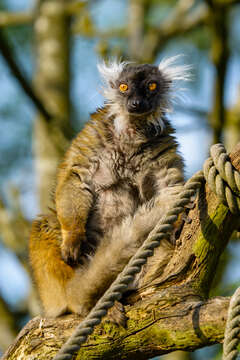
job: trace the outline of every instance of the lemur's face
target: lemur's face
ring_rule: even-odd
[[[107,64],[103,63],[98,66],[101,75],[104,81],[104,93],[106,100],[106,104],[110,106],[109,115],[123,115],[121,112],[127,113],[134,117],[150,114],[149,119],[158,121],[162,114],[172,110],[172,100],[176,98],[176,90],[182,90],[177,86],[178,81],[185,81],[191,79],[190,66],[186,65],[175,65],[178,56],[163,59],[158,66],[146,64],[142,65],[134,65],[124,62],[113,61]]]
[[[156,66],[147,64],[143,65],[139,65],[135,66],[129,65],[124,68],[116,82],[112,85],[117,94],[117,100],[122,107],[130,114],[134,116],[138,116],[154,112],[161,104],[162,98],[166,91],[169,87],[170,83],[164,78],[159,70]]]

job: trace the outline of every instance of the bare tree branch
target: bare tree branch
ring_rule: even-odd
[[[0,297],[0,316],[1,320],[0,325],[0,346],[1,350],[5,350],[9,344],[9,343],[13,342],[14,338],[16,337],[17,333],[19,330],[16,326],[16,320],[14,314],[10,311],[9,307],[1,296]]]
[[[1,236],[1,240],[5,247],[9,249],[14,252],[21,264],[26,268],[28,267],[27,254],[27,250],[28,240],[30,228],[30,223],[24,217],[19,206],[19,200],[17,195],[14,199],[16,205],[15,209],[7,209],[4,204],[0,197],[0,222]]]
[[[15,60],[11,50],[6,41],[4,36],[0,31],[0,51],[4,59],[15,77],[24,91],[25,93],[30,99],[34,105],[47,121],[49,121],[51,117],[51,116],[42,103],[36,94],[33,88],[28,81],[26,77],[23,73],[24,73],[17,64]]]
[[[0,27],[15,26],[30,24],[32,24],[34,20],[35,16],[35,15],[34,11],[16,12],[4,11],[0,11]],[[86,7],[87,3],[88,2],[82,1],[69,1],[69,3],[65,5],[65,13],[70,16],[77,15]]]
[[[191,7],[185,6],[179,7],[170,14],[168,19],[162,23],[159,27],[150,28],[146,33],[144,37],[141,51],[142,57],[142,61],[146,62],[150,62],[154,59],[161,49],[170,39],[188,32],[204,24],[208,18],[209,14],[208,7],[203,3],[202,3],[192,10],[191,11]]]
[[[28,24],[33,22],[33,13],[29,12],[16,12],[18,13],[5,11],[0,11],[0,27],[13,26],[19,25],[23,25]]]

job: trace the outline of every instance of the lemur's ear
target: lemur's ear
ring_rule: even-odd
[[[178,55],[168,58],[164,58],[160,63],[158,67],[164,78],[171,83],[173,83],[177,81],[188,81],[192,79],[192,73],[191,75],[192,66],[190,65],[176,65],[176,61],[180,58],[182,57],[182,55]]]
[[[188,81],[192,79],[192,72],[191,74],[192,66],[190,65],[176,65],[177,60],[183,55],[178,55],[173,57],[163,59],[160,63],[158,67],[160,72],[162,76],[165,81],[164,84],[166,86],[162,86],[163,93],[162,94],[161,108],[166,112],[172,112],[173,102],[183,101],[184,97],[182,93],[184,89],[182,86],[181,81]]]
[[[125,66],[129,63],[127,62],[122,62],[115,59],[111,61],[110,61],[107,63],[105,62],[100,63],[102,64],[98,64],[98,69],[102,78],[105,83],[106,84],[113,88],[117,79],[118,79]]]

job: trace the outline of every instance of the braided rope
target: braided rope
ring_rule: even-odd
[[[88,337],[93,331],[95,326],[100,323],[102,318],[107,314],[107,310],[113,306],[115,301],[120,299],[130,283],[134,280],[134,276],[141,271],[141,267],[146,263],[148,257],[152,256],[155,248],[159,246],[162,239],[169,238],[173,229],[173,225],[180,213],[184,211],[184,207],[188,204],[191,198],[196,192],[201,185],[205,176],[211,189],[216,193],[220,200],[227,204],[232,212],[235,213],[240,210],[240,204],[236,197],[240,192],[240,176],[238,172],[234,170],[226,154],[224,147],[220,144],[216,144],[211,149],[212,158],[207,159],[204,165],[204,176],[202,171],[197,172],[191,179],[186,182],[182,191],[177,197],[172,207],[148,236],[142,245],[123,270],[102,297],[98,301],[94,307],[87,316],[78,326],[72,335],[63,346],[53,360],[71,360],[76,352],[80,349],[81,345],[86,341]],[[232,338],[234,343],[232,346],[237,347],[236,334]],[[236,359],[234,358],[226,358],[225,360]],[[231,346],[226,347],[233,351]],[[230,315],[234,317],[230,310]],[[239,297],[239,305],[240,303],[240,294]],[[239,308],[239,315],[240,313],[240,305]]]
[[[212,191],[217,195],[220,201],[227,205],[232,213],[236,214],[240,213],[240,173],[234,169],[231,163],[224,147],[222,144],[214,144],[210,150],[211,158],[207,159],[204,164],[204,175],[207,182]],[[233,295],[231,299],[228,311],[227,321],[224,335],[223,354],[222,360],[235,360],[238,355],[237,347],[239,343],[240,323],[240,288],[238,288]]]
[[[209,186],[214,193],[218,196],[219,200],[229,207],[230,211],[235,214],[238,214],[240,210],[240,173],[234,169],[231,163],[224,147],[222,144],[215,144],[210,148],[211,157],[205,161],[203,168],[205,178]]]
[[[237,358],[238,353],[237,346],[239,342],[240,324],[240,288],[238,288],[235,292],[231,299],[228,311],[227,324],[226,324],[224,340],[223,349],[223,360],[233,360]]]

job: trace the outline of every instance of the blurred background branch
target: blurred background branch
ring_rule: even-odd
[[[5,11],[0,11],[0,26],[3,27],[10,26],[23,25],[31,23],[33,20],[33,13],[29,12],[20,12],[12,13]]]
[[[43,104],[38,97],[24,74],[23,70],[20,70],[20,69],[15,60],[15,56],[13,55],[9,46],[8,45],[7,41],[1,31],[0,32],[0,52],[13,74],[26,94],[31,100],[38,110],[48,122],[51,116],[45,108]]]

